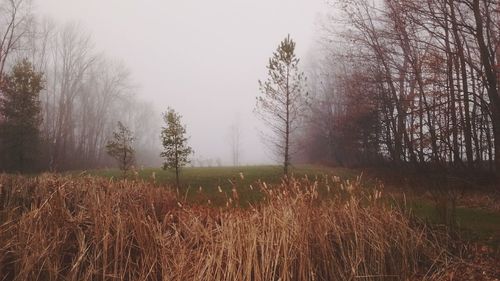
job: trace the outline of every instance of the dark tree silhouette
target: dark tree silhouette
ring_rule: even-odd
[[[3,96],[0,99],[0,110],[3,120],[0,124],[0,143],[2,162],[6,164],[6,169],[12,171],[27,172],[35,168],[40,144],[40,133],[39,126],[41,122],[39,94],[44,87],[43,74],[35,71],[30,62],[26,60],[22,60],[15,65],[10,73],[3,78],[0,87]]]

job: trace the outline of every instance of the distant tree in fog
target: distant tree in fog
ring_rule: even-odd
[[[298,68],[299,59],[295,53],[296,43],[288,36],[281,43],[270,59],[267,67],[268,71],[268,78],[266,82],[259,81],[260,90],[262,95],[257,98],[256,112],[269,128],[270,132],[267,136],[267,140],[278,157],[282,158],[284,173],[287,176],[290,163],[290,157],[291,135],[298,128],[301,110],[305,96],[304,92],[306,77]]]
[[[43,148],[40,152],[40,169],[57,171],[96,168],[109,166],[112,160],[106,156],[106,144],[115,127],[118,120],[123,120],[136,135],[134,145],[136,152],[136,163],[150,166],[160,164],[158,131],[160,120],[153,106],[143,101],[127,66],[118,59],[111,59],[99,50],[84,26],[73,22],[59,23],[36,13],[38,9],[31,9],[32,0],[0,0],[0,81],[4,78],[4,74],[11,71],[16,58],[28,58],[35,71],[44,73],[44,89],[40,92],[41,112],[40,137],[43,141]],[[0,161],[0,166],[11,166],[10,162]],[[5,118],[0,111],[0,127]],[[0,91],[0,99],[4,96]]]
[[[187,144],[186,129],[181,123],[181,115],[177,113],[173,109],[169,108],[165,114],[164,112],[163,118],[165,123],[165,127],[162,127],[161,138],[164,150],[160,155],[164,158],[163,169],[174,169],[176,176],[176,184],[179,188],[179,174],[181,168],[190,163],[189,156],[193,151],[191,147]]]
[[[1,159],[3,163],[8,163],[6,169],[14,171],[25,172],[31,170],[34,166],[40,143],[40,133],[39,126],[41,122],[41,110],[39,98],[39,93],[44,88],[43,74],[34,71],[30,62],[26,60],[22,60],[15,65],[10,73],[5,75],[0,84],[0,90],[3,94],[0,98],[0,112],[3,117],[3,121],[0,125],[0,143],[3,150],[0,154],[3,159]]]
[[[31,19],[32,21],[31,10],[31,1],[27,0],[10,0],[6,1],[4,0],[0,2],[0,81],[3,77],[3,75],[7,68],[10,55],[22,47],[20,43],[22,38],[29,32],[27,32]]]
[[[240,149],[241,140],[240,142],[241,136],[241,131],[239,126],[237,123],[233,123],[230,127],[229,135],[230,139],[231,149],[231,154],[232,158],[233,166],[239,166],[240,160],[240,156],[241,148]]]
[[[45,73],[46,85],[40,94],[43,120],[40,128],[42,138],[46,141],[43,152],[44,168],[57,171],[105,167],[113,164],[111,159],[106,156],[106,144],[118,121],[122,121],[135,135],[134,147],[137,164],[151,166],[160,164],[158,130],[160,121],[151,105],[142,101],[130,72],[126,65],[119,59],[111,59],[97,49],[92,37],[83,26],[71,22],[62,24],[49,20],[41,20],[34,16],[34,22],[18,44],[20,48],[12,55],[29,58],[36,70]],[[0,9],[0,20],[2,14]]]
[[[126,127],[119,121],[117,131],[113,132],[113,138],[107,142],[106,149],[107,153],[117,161],[119,165],[119,169],[123,171],[124,175],[131,169],[135,162],[135,152],[132,144],[134,140],[133,133]]]

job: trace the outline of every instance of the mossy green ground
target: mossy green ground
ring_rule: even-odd
[[[231,196],[231,188],[236,185],[242,207],[259,202],[263,196],[257,189],[257,181],[273,184],[281,182],[283,173],[282,168],[278,166],[244,166],[242,167],[215,167],[193,168],[189,167],[182,169],[180,195],[194,203],[209,203],[215,205],[224,205]],[[500,249],[500,213],[472,208],[457,207],[456,218],[458,227],[466,231],[471,239],[486,241]],[[361,174],[358,170],[341,168],[332,168],[308,165],[291,167],[291,174],[297,178],[301,178],[306,176],[310,179],[338,176],[343,180],[355,178]],[[427,201],[410,199],[408,206],[417,217],[432,223],[439,223],[439,217],[433,202]],[[145,180],[155,181],[159,185],[175,186],[175,175],[173,171],[149,168],[138,171],[138,177]],[[116,169],[88,171],[87,174],[112,178],[123,178],[122,173]]]

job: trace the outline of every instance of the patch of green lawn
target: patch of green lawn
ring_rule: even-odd
[[[500,248],[500,214],[485,210],[473,208],[457,207],[456,212],[456,222],[458,227],[466,237],[465,238],[482,241],[486,242],[495,248]],[[431,223],[442,223],[442,218],[439,217],[437,210],[434,204],[431,202],[420,200],[413,200],[409,205],[412,212],[418,217]]]
[[[237,182],[241,185],[248,186],[255,183],[260,180],[270,184],[275,184],[281,182],[283,174],[283,169],[279,166],[243,166],[241,167],[187,167],[182,169],[181,174],[181,185],[185,188],[189,187],[194,188],[202,187],[210,189],[220,187],[231,186],[230,181]],[[311,179],[326,175],[339,176],[344,179],[352,178],[357,175],[356,171],[348,169],[335,169],[317,166],[307,165],[294,167],[291,170],[291,174],[296,177],[301,178],[307,175]],[[175,185],[175,171],[150,168],[138,171],[140,179],[153,180],[153,173],[156,182],[162,184],[171,185]],[[119,178],[123,176],[119,170],[113,169],[87,171],[90,175]],[[242,179],[240,175],[244,175]]]
[[[281,182],[283,177],[283,171],[281,166],[243,166],[239,167],[187,167],[182,169],[181,176],[181,187],[178,191],[190,201],[200,203],[209,201],[214,204],[221,205],[225,204],[232,195],[232,188],[235,186],[242,204],[246,205],[255,203],[261,200],[263,195],[258,191],[257,182],[260,181],[270,184],[276,184]],[[357,176],[357,171],[349,169],[324,167],[309,165],[299,165],[291,168],[291,173],[294,177],[299,178],[307,177],[312,180],[326,176],[338,176],[344,179],[349,179]],[[138,171],[139,178],[155,182],[164,185],[175,186],[175,175],[174,171],[154,168],[149,168]],[[91,175],[112,178],[122,178],[123,176],[119,170],[113,169],[88,171],[87,173]]]

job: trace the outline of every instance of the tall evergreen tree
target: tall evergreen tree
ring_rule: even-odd
[[[293,133],[298,127],[304,102],[305,96],[304,92],[306,77],[298,68],[299,59],[295,53],[296,43],[288,36],[281,43],[270,59],[267,67],[268,71],[268,78],[266,82],[259,81],[260,90],[263,94],[257,98],[257,103],[256,112],[266,124],[269,128],[270,133],[267,140],[274,150],[278,157],[282,159],[283,163],[284,174],[287,175],[289,166],[291,161],[291,137]]]
[[[2,150],[0,154],[6,169],[10,171],[26,172],[34,169],[37,162],[37,156],[39,152],[40,140],[40,133],[39,126],[41,122],[41,108],[39,99],[39,95],[44,86],[43,78],[43,74],[35,71],[32,65],[28,60],[24,59],[16,64],[10,72],[2,80],[0,87],[1,94],[0,99],[0,115],[4,119],[0,124],[0,141]]]
[[[187,144],[186,129],[181,123],[181,116],[172,109],[168,108],[167,112],[162,115],[166,126],[162,128],[161,138],[164,149],[164,151],[159,155],[165,159],[163,166],[163,169],[174,169],[176,176],[176,184],[179,188],[179,181],[180,169],[185,165],[190,163],[189,156],[193,151],[191,147]]]

